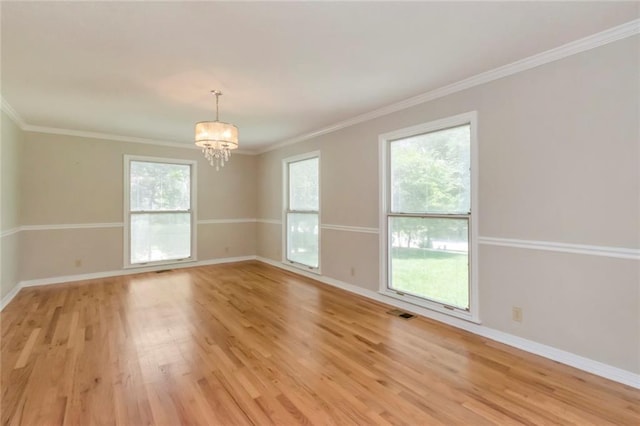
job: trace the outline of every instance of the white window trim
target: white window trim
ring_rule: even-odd
[[[282,263],[286,265],[319,275],[321,275],[322,256],[321,255],[322,240],[321,223],[321,163],[321,155],[320,151],[314,151],[286,158],[282,160],[282,220]],[[287,231],[288,227],[287,218],[289,191],[289,181],[288,164],[313,158],[318,158],[318,192],[319,196],[318,203],[318,267],[314,268],[294,261],[287,260]]]
[[[125,154],[124,159],[123,216],[124,229],[123,242],[123,269],[143,268],[151,266],[179,264],[197,261],[197,165],[197,161],[169,158],[129,155]],[[160,261],[132,264],[130,262],[130,165],[131,161],[155,162],[159,163],[189,165],[191,166],[191,255],[189,258],[174,260]]]
[[[478,191],[478,139],[477,134],[478,120],[476,110],[454,116],[422,124],[401,129],[379,135],[379,177],[380,199],[379,222],[379,250],[380,280],[379,293],[386,296],[442,313],[480,324],[479,311],[478,260],[478,238],[479,234],[478,223],[479,214]],[[390,175],[389,168],[389,149],[391,141],[416,135],[458,126],[470,123],[471,187],[471,214],[469,218],[469,228],[470,242],[469,259],[470,272],[469,285],[469,310],[451,309],[444,304],[405,294],[400,294],[388,288],[388,226],[387,215],[390,201],[389,196]]]

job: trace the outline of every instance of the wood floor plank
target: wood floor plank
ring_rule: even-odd
[[[160,274],[149,273],[21,290],[1,314],[1,420],[3,425],[174,425],[183,424],[206,425],[452,425],[517,425],[521,424],[640,425],[640,391],[421,317],[408,321],[386,314],[390,307],[254,261],[240,263],[183,269]]]
[[[28,359],[32,352],[35,346],[38,337],[41,330],[40,328],[36,328],[31,331],[29,338],[26,343],[13,369],[19,369],[24,367],[27,363]]]

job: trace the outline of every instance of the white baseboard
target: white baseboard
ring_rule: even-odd
[[[254,255],[250,255],[248,256],[230,257],[226,258],[222,258],[206,260],[195,262],[194,266],[202,266],[219,264],[228,263],[240,262],[252,260],[256,260],[258,258]]]
[[[309,273],[289,266],[280,262],[257,256],[258,261],[298,274],[370,299],[408,311],[470,332],[481,336],[546,358],[590,373],[623,384],[640,389],[640,375],[632,372],[533,341],[468,321],[443,314],[389,297],[383,294],[325,276]]]
[[[2,311],[11,301],[17,295],[21,288],[22,288],[21,283],[17,283],[8,294],[3,297],[0,302],[0,311]]]
[[[51,285],[88,280],[136,274],[168,269],[178,269],[191,267],[212,265],[217,264],[238,262],[250,260],[255,260],[256,256],[248,256],[221,258],[175,264],[166,264],[140,268],[131,268],[119,270],[115,270],[92,273],[52,277],[22,281],[17,284],[0,302],[0,311],[2,311],[5,307],[18,293],[23,288],[27,287]]]
[[[88,280],[135,274],[170,269],[178,269],[192,267],[244,261],[251,260],[255,260],[256,256],[243,256],[239,257],[235,257],[212,259],[199,261],[187,262],[175,264],[165,264],[139,268],[131,268],[93,273],[63,276],[23,281],[20,283],[21,287],[26,287],[39,286],[71,282]]]
[[[478,334],[482,336],[555,361],[601,377],[639,389],[640,389],[640,374],[638,374],[578,355],[546,345],[526,339],[507,333],[486,327],[482,327]]]

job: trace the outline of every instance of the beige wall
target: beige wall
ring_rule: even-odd
[[[321,252],[322,274],[373,291],[377,291],[379,287],[378,276],[378,262],[371,259],[377,259],[379,254],[377,234],[331,230],[322,230],[322,243]]]
[[[20,174],[24,133],[11,119],[4,111],[1,114],[1,174],[0,178],[1,186],[1,195],[0,230],[5,231],[16,228],[20,225],[20,201],[19,178]]]
[[[240,218],[253,218],[256,214],[255,168],[256,156],[234,154],[231,161],[218,172],[207,163],[199,150],[182,148],[166,147],[154,145],[29,132],[26,136],[24,151],[24,162],[30,166],[23,168],[22,178],[24,192],[22,218],[23,225],[98,223],[123,222],[123,158],[124,154],[157,157],[196,160],[198,171],[198,220]]]
[[[200,260],[247,256],[252,256],[256,254],[256,222],[249,223],[206,224],[199,225],[198,238],[198,255]]]
[[[379,208],[378,161],[378,134],[470,111],[478,111],[479,157],[479,236],[636,249],[640,248],[640,188],[639,115],[640,37],[629,38],[382,117],[263,154],[259,160],[258,212],[261,219],[282,219],[282,158],[315,150],[321,150],[321,219],[323,224],[377,228]],[[479,245],[480,319],[484,325],[636,373],[640,373],[640,331],[639,260]],[[378,242],[374,235],[324,229],[322,233],[322,274],[372,291],[379,287]],[[281,228],[276,224],[260,224],[257,254],[281,261]],[[511,321],[512,306],[523,307],[524,322],[517,326]]]
[[[28,230],[21,232],[23,241],[23,259],[20,275],[21,281],[118,270],[123,268],[123,227],[118,225],[123,223],[123,158],[124,154],[156,157],[197,160],[197,219],[201,221],[246,218],[255,218],[257,201],[255,184],[256,176],[256,156],[234,154],[230,162],[218,172],[207,163],[199,150],[69,136],[27,132],[24,143],[24,163],[30,167],[22,167],[22,225],[26,225]],[[233,224],[205,223],[198,225],[198,260],[205,261],[219,258],[255,255],[255,221]],[[46,226],[63,224],[98,224],[94,227],[67,229],[28,229],[29,226]],[[101,228],[99,224],[109,224],[116,227]],[[230,236],[231,231],[237,232],[237,239]]]
[[[5,296],[19,283],[19,259],[17,255],[20,245],[20,234],[11,232],[20,226],[20,209],[21,203],[19,173],[21,167],[22,153],[23,133],[18,127],[3,111],[1,117],[1,135],[0,158],[1,165],[0,182],[1,195],[0,200],[0,229],[2,233],[0,248],[0,298]]]
[[[57,278],[64,280],[65,276],[120,270],[123,266],[123,227],[113,228],[50,229],[21,231],[21,259],[20,276],[22,282],[36,279]]]
[[[563,349],[631,371],[638,372],[639,354],[634,348],[638,346],[640,313],[640,269],[637,261],[605,257],[491,246],[481,246],[480,255],[481,298],[480,303],[483,323],[494,328],[554,347]],[[511,322],[510,306],[520,306],[523,310],[523,323]]]
[[[13,290],[14,290],[20,281],[19,269],[21,260],[19,254],[22,239],[20,233],[15,233],[10,235],[6,235],[1,238],[0,247],[1,268],[0,275],[1,282],[0,291],[0,298],[4,298],[6,296]]]
[[[282,255],[281,238],[282,230],[281,225],[273,223],[257,223],[256,246],[256,251],[257,255],[266,258],[276,260],[282,260]]]

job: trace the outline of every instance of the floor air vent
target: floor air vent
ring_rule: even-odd
[[[415,317],[415,315],[403,311],[398,309],[394,309],[389,311],[386,313],[405,319],[411,319]]]
[[[158,274],[162,273],[171,272],[173,271],[170,269],[166,269],[164,270],[158,270],[154,272]]]

